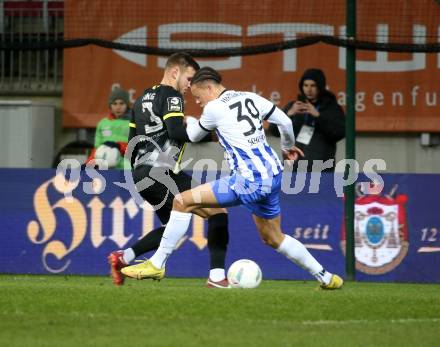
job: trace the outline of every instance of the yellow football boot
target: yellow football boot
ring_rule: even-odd
[[[165,268],[159,269],[152,264],[150,260],[145,261],[139,264],[125,267],[120,270],[125,276],[133,278],[140,280],[150,278],[156,280],[161,280],[165,275]]]
[[[329,283],[327,284],[321,284],[320,288],[325,290],[329,290],[340,289],[343,285],[343,279],[339,276],[335,274],[333,274]]]

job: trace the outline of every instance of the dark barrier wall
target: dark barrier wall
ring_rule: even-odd
[[[106,256],[110,251],[126,247],[159,224],[150,206],[139,207],[129,193],[114,182],[125,182],[123,173],[116,171],[101,171],[102,178],[94,181],[84,173],[76,183],[66,182],[63,175],[56,176],[55,170],[0,169],[0,273],[63,274],[108,274]],[[440,213],[438,201],[440,194],[440,175],[383,174],[384,188],[383,193],[357,197],[355,230],[357,267],[356,279],[363,281],[440,282]],[[322,175],[319,181],[319,193],[308,193],[312,186],[308,177],[300,194],[282,194],[282,230],[303,242],[317,259],[330,271],[344,275],[343,198],[336,195],[334,175]],[[260,241],[249,213],[242,207],[230,208],[230,243],[227,265],[240,258],[252,259],[261,265],[265,279],[312,279],[310,275],[265,245]],[[206,277],[208,270],[206,227],[200,218],[194,218],[189,231],[168,263],[167,270],[169,276],[182,277]],[[295,180],[289,187],[296,189]]]

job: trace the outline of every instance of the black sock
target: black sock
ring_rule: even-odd
[[[225,269],[225,261],[227,246],[229,240],[228,225],[228,215],[225,213],[221,213],[212,216],[208,218],[208,246],[210,253],[210,269],[219,268]]]
[[[162,236],[166,227],[162,226],[153,230],[146,235],[141,239],[136,242],[131,248],[132,248],[134,252],[136,257],[143,254],[153,250],[155,250],[159,247]]]

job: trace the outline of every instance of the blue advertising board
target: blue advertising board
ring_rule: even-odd
[[[77,180],[68,181],[65,177],[50,169],[0,169],[0,273],[53,274],[80,274],[103,275],[108,273],[107,256],[111,251],[128,247],[152,229],[160,225],[151,206],[146,204],[139,206],[132,197],[118,182],[126,182],[122,171],[101,171],[97,177],[91,177],[83,172]],[[355,209],[356,279],[362,281],[423,282],[440,283],[440,215],[437,202],[440,195],[440,175],[418,174],[383,174],[384,188],[383,192],[357,196]],[[310,251],[329,271],[345,275],[344,247],[345,243],[343,198],[337,195],[334,174],[321,174],[318,189],[311,187],[311,177],[307,177],[303,190],[294,194],[283,189],[281,197],[283,231],[303,242]],[[261,242],[249,212],[241,206],[229,209],[230,242],[227,257],[227,266],[237,259],[250,258],[260,264],[265,279],[313,279],[309,274]],[[195,216],[188,232],[167,264],[167,275],[173,277],[207,277],[209,267],[205,222]],[[295,178],[286,185],[291,188],[297,184]]]

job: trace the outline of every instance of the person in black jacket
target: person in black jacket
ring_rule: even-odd
[[[345,115],[343,110],[337,102],[335,95],[326,88],[326,79],[324,73],[319,69],[312,68],[305,71],[300,80],[299,85],[300,95],[299,93],[297,100],[290,101],[282,110],[291,118],[296,139],[296,144],[304,153],[304,158],[294,166],[294,170],[303,171],[307,166],[307,171],[322,171],[333,172],[335,167],[336,143],[345,137]],[[276,136],[280,136],[277,127],[271,124],[268,131]]]

